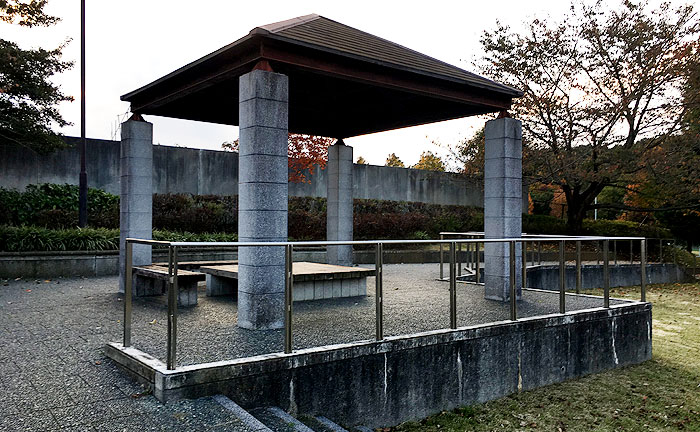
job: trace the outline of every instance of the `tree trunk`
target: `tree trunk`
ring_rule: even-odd
[[[585,209],[586,207],[585,202],[583,197],[577,194],[567,194],[567,235],[581,235],[583,231],[583,222],[586,213]]]

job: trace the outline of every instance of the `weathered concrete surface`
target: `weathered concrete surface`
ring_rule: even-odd
[[[357,278],[348,278],[325,280],[295,282],[293,289],[293,301],[317,300],[346,297],[367,297],[367,277],[359,277]]]
[[[288,76],[261,70],[254,70],[239,77],[239,184],[238,239],[242,242],[278,242],[287,240],[288,172]],[[239,250],[238,279],[238,325],[243,328],[264,330],[281,328],[283,324],[284,278],[285,261],[283,248],[248,247]]]
[[[687,275],[682,268],[674,264],[647,264],[646,268],[647,284],[654,284],[684,282],[693,281],[692,276]],[[559,281],[559,265],[541,265],[527,268],[527,287],[549,290],[558,291]],[[609,269],[610,287],[637,286],[641,281],[641,269],[639,264],[622,264],[615,266],[610,264]],[[604,287],[603,265],[587,264],[582,266],[582,289],[587,290]],[[576,283],[576,266],[567,265],[565,274],[567,290],[575,289]]]
[[[115,356],[126,368],[137,370],[148,366],[154,370],[154,395],[160,400],[198,397],[202,395],[223,393],[245,407],[278,406],[298,414],[322,414],[346,425],[364,424],[372,427],[389,426],[408,420],[419,419],[442,410],[495,399],[509,394],[623,366],[642,362],[651,358],[651,304],[634,302],[603,308],[481,325],[453,330],[442,330],[388,338],[381,342],[364,342],[303,350],[290,355],[272,354],[251,358],[184,367],[168,372],[161,361],[147,361],[122,353]],[[121,351],[119,344],[110,344],[109,351]]]
[[[120,281],[119,292],[124,292],[125,269],[126,257],[125,238],[152,239],[152,201],[153,189],[152,185],[153,177],[152,173],[153,159],[153,125],[149,122],[134,120],[128,120],[122,124],[121,131],[120,162],[120,228],[119,261]],[[152,264],[151,246],[135,244],[133,246],[132,264],[136,266]]]
[[[520,238],[522,233],[522,210],[523,206],[522,175],[522,139],[521,122],[511,118],[500,118],[486,122],[485,128],[484,209],[484,235],[486,239],[507,238]],[[494,300],[505,301],[510,298],[510,252],[508,243],[484,243],[484,271],[485,297]],[[520,269],[522,265],[522,244],[516,244],[515,253],[515,268]],[[516,271],[516,297],[521,297],[522,278],[520,272]]]
[[[419,202],[448,205],[483,206],[483,184],[456,174],[412,169],[367,165],[353,165],[353,198]],[[155,145],[153,149],[153,193],[181,193],[227,195],[238,195],[239,153]],[[0,187],[22,189],[28,185],[42,183],[77,184],[78,180],[73,167],[79,166],[79,154],[76,147],[41,156],[15,146],[0,145]],[[120,194],[119,177],[119,141],[88,139],[87,144],[88,187],[98,188],[114,194]],[[327,197],[328,171],[318,169],[308,177],[309,183],[289,183],[289,196]],[[76,145],[80,138],[66,137],[69,143]]]
[[[328,176],[327,182],[327,241],[353,241],[353,149],[340,140],[328,148],[328,162],[326,168]],[[351,245],[344,245],[340,246],[327,246],[327,263],[336,265],[349,266],[353,264],[353,254]]]

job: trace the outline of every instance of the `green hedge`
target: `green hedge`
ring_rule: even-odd
[[[85,250],[91,246],[95,250],[116,248],[116,242],[106,232],[117,233],[119,213],[119,197],[96,189],[89,189],[89,224],[92,229],[76,230],[78,199],[78,187],[70,185],[43,184],[30,186],[23,192],[0,188],[0,225],[15,226],[34,226],[52,230],[50,235],[39,228],[24,228],[6,235],[0,250]],[[441,231],[463,232],[484,230],[483,211],[475,207],[434,205],[421,203],[355,199],[354,204],[354,239],[359,240],[384,239],[435,239]],[[192,241],[219,239],[230,241],[237,231],[238,206],[237,197],[181,194],[153,194],[153,213],[154,239],[162,232],[173,240]],[[288,229],[290,240],[322,240],[326,238],[326,202],[325,198],[289,197]],[[583,225],[585,235],[671,237],[669,230],[627,222],[603,220],[594,221],[586,220]],[[523,215],[523,231],[532,234],[567,234],[566,221],[547,215]]]
[[[25,226],[41,226],[51,228],[69,228],[77,226],[78,214],[78,187],[73,185],[43,184],[27,186],[26,190],[22,192],[11,189],[0,188],[0,225]],[[101,190],[90,188],[88,192],[88,218],[92,227],[119,228],[119,197]]]
[[[17,227],[1,226],[0,231],[0,251],[10,252],[43,251],[114,250],[118,249],[119,241],[119,230],[100,228],[70,229],[50,229],[39,227]]]
[[[667,229],[656,226],[641,225],[635,222],[603,220],[584,220],[583,225],[583,235],[601,236],[607,236],[611,237],[618,236],[632,236],[654,238],[673,238],[672,233]],[[523,215],[523,232],[530,234],[564,235],[568,234],[567,230],[566,221],[553,216],[545,215],[526,215]]]
[[[95,228],[49,229],[41,227],[20,227],[0,226],[0,251],[7,252],[56,251],[110,251],[118,249],[119,241],[119,230],[115,229]],[[237,235],[229,233],[207,233],[203,234],[186,232],[175,232],[159,230],[153,230],[153,240],[174,241],[204,241],[233,242],[237,241]]]

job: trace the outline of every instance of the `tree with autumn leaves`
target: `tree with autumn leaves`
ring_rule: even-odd
[[[482,66],[484,74],[522,90],[525,96],[514,101],[512,114],[523,121],[524,171],[531,181],[558,186],[566,198],[567,221],[571,232],[580,232],[586,212],[596,208],[624,207],[634,209],[632,203],[593,203],[604,188],[620,188],[641,196],[646,188],[629,186],[643,176],[645,184],[666,188],[666,193],[679,195],[693,189],[689,176],[684,184],[674,170],[679,166],[670,162],[675,155],[687,154],[688,149],[679,144],[685,134],[685,122],[699,94],[688,94],[688,85],[698,64],[700,26],[691,6],[672,8],[668,3],[651,10],[646,2],[624,1],[612,10],[602,10],[602,1],[589,6],[576,1],[562,22],[534,19],[525,32],[516,32],[502,25],[483,34],[482,44],[486,53]],[[695,205],[690,193],[688,201],[656,203],[654,207],[636,207],[636,210],[671,210],[677,208],[689,208]]]
[[[421,155],[419,161],[415,164],[410,167],[414,169],[418,169],[445,172],[445,164],[440,156],[437,155],[430,151],[424,151]]]
[[[317,166],[321,169],[324,169],[328,160],[328,148],[335,140],[331,138],[302,134],[296,134],[290,133],[288,140],[288,153],[289,181],[295,183],[305,183],[309,182],[307,176],[313,175]],[[238,151],[239,140],[237,139],[231,142],[224,142],[222,146],[225,150]]]

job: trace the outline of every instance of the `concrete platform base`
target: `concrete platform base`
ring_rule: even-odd
[[[596,308],[472,326],[449,330],[439,330],[386,338],[381,341],[367,341],[300,350],[290,354],[279,353],[185,366],[169,371],[162,361],[133,348],[110,342],[104,352],[128,372],[152,384],[155,397],[162,401],[218,394],[224,394],[244,407],[276,406],[302,414],[322,414],[345,425],[390,426],[409,420],[420,419],[440,411],[499,398],[509,394],[645,361],[651,358],[651,304],[631,301],[604,308]]]

